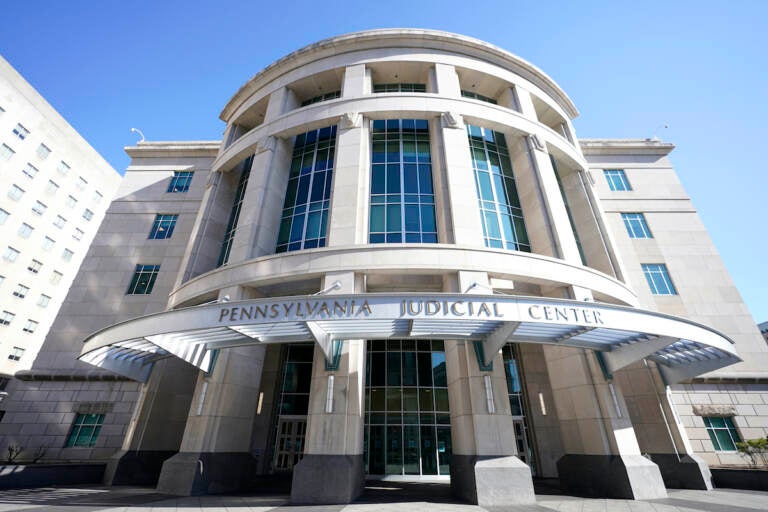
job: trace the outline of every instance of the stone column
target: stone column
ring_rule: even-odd
[[[641,455],[634,429],[620,390],[604,378],[594,353],[581,349],[546,344],[543,348],[559,420],[565,454],[557,463],[560,482],[564,490],[592,496],[629,499],[654,499],[666,497],[666,491],[658,466]]]
[[[294,466],[291,499],[293,503],[320,504],[349,503],[362,493],[364,484],[363,448],[365,365],[365,340],[344,340],[337,368],[333,366],[334,361],[327,362],[323,351],[316,345],[313,365],[304,453],[302,460]],[[323,284],[324,289],[338,280],[342,287],[330,293],[359,293],[362,289],[362,281],[350,271],[326,274]]]
[[[652,461],[658,465],[667,488],[678,488],[708,490],[712,489],[711,473],[706,463],[695,454],[685,433],[684,428],[674,410],[665,386],[654,363],[644,360],[613,373],[614,380],[621,388],[626,401],[628,411],[636,430],[641,451],[650,456]]]
[[[147,383],[142,386],[142,393],[132,419],[121,450],[111,457],[105,473],[104,483],[108,485],[153,485],[157,483],[163,462],[179,451],[198,372],[197,368],[180,359],[173,357],[156,362]]]
[[[211,374],[199,373],[179,453],[164,462],[157,487],[158,492],[179,495],[194,495],[245,490],[251,485],[256,465],[250,450],[251,436],[258,398],[265,348],[258,344],[220,350]],[[248,298],[241,288],[234,287],[220,291],[220,296],[229,295],[235,300]]]
[[[514,429],[507,393],[507,386],[501,353],[495,354],[490,369],[479,360],[473,341],[445,340],[446,366],[451,417],[452,454],[451,459],[451,488],[455,495],[483,507],[535,503],[535,499],[530,468],[517,457]],[[480,272],[460,272],[450,291],[467,290],[474,282],[488,287],[487,274]],[[473,287],[474,293],[483,293],[478,287]]]
[[[546,147],[543,144],[543,138],[534,133],[526,136],[514,137],[510,142],[510,150],[527,229],[533,252],[563,259],[576,264],[581,264],[581,259],[565,206]],[[522,114],[527,117],[536,120],[536,115],[530,93],[520,87],[516,87],[516,95]]]

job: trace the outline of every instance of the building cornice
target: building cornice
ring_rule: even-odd
[[[628,154],[644,154],[667,155],[675,148],[675,144],[663,142],[658,139],[579,139],[579,143],[584,155],[605,155]]]
[[[132,158],[161,157],[188,157],[192,156],[197,157],[216,157],[221,146],[221,141],[143,141],[134,146],[128,146],[124,147],[124,151]]]
[[[251,78],[240,88],[224,107],[220,115],[221,120],[227,122],[241,104],[254,93],[279,76],[314,61],[327,57],[364,49],[389,47],[429,49],[459,53],[483,60],[513,71],[538,86],[555,100],[571,119],[578,117],[578,110],[572,101],[553,79],[533,64],[501,48],[481,40],[453,33],[435,30],[406,28],[390,28],[355,32],[328,38],[304,47],[281,58],[266,67]]]

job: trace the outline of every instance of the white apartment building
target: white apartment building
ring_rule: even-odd
[[[121,179],[119,175],[9,63],[0,56],[0,376],[5,378],[30,368],[73,281]]]
[[[233,95],[220,114],[227,127],[222,141],[145,142],[126,148],[132,163],[32,369],[14,383],[0,428],[1,446],[47,447],[47,461],[103,463],[107,484],[155,484],[159,491],[183,495],[244,490],[260,486],[264,475],[285,475],[295,503],[347,503],[360,495],[365,478],[442,479],[463,499],[486,507],[533,502],[533,477],[558,478],[565,492],[649,500],[666,496],[666,488],[712,489],[710,467],[748,464],[735,451],[735,442],[768,434],[768,349],[667,158],[675,146],[656,140],[578,140],[571,122],[579,113],[567,94],[540,69],[505,50],[473,38],[432,30],[386,29],[336,36],[295,51],[258,72]]]

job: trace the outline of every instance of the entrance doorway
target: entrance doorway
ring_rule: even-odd
[[[314,351],[314,343],[291,344],[285,347],[275,428],[274,455],[272,461],[272,469],[277,472],[290,471],[302,459],[306,432],[307,418]]]
[[[444,345],[441,340],[375,340],[367,342],[367,350],[364,441],[365,445],[364,460],[366,475],[434,476],[449,475],[451,450],[450,412],[449,408]]]

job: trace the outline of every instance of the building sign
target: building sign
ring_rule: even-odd
[[[501,298],[477,297],[467,295],[455,296],[372,296],[359,295],[354,298],[348,297],[272,301],[262,299],[219,306],[216,323],[224,325],[269,322],[362,319],[401,319],[436,318],[448,320],[469,320],[528,321],[599,326],[605,324],[603,315],[611,313],[597,307],[568,305],[510,297]]]

